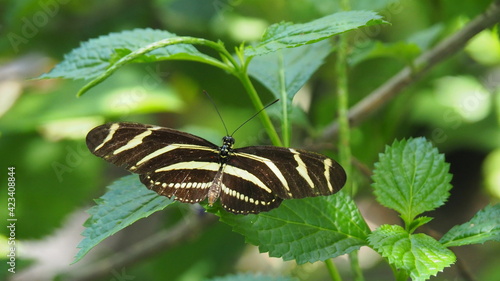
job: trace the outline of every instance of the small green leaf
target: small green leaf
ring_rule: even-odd
[[[334,195],[290,200],[285,200],[278,209],[256,215],[235,215],[225,212],[220,213],[221,221],[233,226],[233,231],[243,234],[248,242],[259,246],[260,252],[269,252],[270,256],[281,257],[285,260],[295,259],[298,264],[309,262],[321,261],[347,253],[366,245],[366,238],[370,230],[351,198],[340,192]]]
[[[269,89],[275,98],[282,98],[281,92],[285,92],[290,101],[298,91],[310,78],[314,73],[323,63],[325,58],[330,54],[333,49],[332,44],[328,41],[323,41],[313,44],[305,45],[297,48],[287,49],[255,57],[251,61],[248,67],[248,73]],[[283,74],[284,82],[282,79],[281,74]]]
[[[408,232],[411,233],[412,233],[419,227],[425,224],[426,224],[432,220],[434,219],[432,217],[422,216],[421,216],[412,221],[408,228]]]
[[[298,279],[290,277],[285,277],[267,276],[259,274],[239,274],[235,275],[231,275],[222,277],[218,277],[206,280],[209,281],[297,281]]]
[[[112,33],[81,43],[80,47],[73,50],[64,56],[64,60],[55,67],[48,73],[42,75],[38,78],[51,78],[90,79],[95,78],[102,74],[111,65],[123,57],[138,49],[158,41],[168,38],[173,38],[178,37],[174,34],[166,31],[149,29],[137,29],[116,33]],[[144,62],[157,61],[169,59],[179,59],[190,60],[213,59],[197,51],[197,49],[191,45],[187,44],[177,44],[153,50],[146,55],[136,58],[135,62]]]
[[[251,56],[262,55],[270,52],[274,52],[280,49],[297,47],[308,44],[320,41],[341,33],[367,26],[386,23],[382,17],[371,11],[348,11],[337,13],[302,24],[295,24],[288,22],[283,22],[278,24],[274,24],[269,27],[264,34],[261,42],[255,46],[248,46],[245,50],[245,56]]]
[[[153,191],[148,189],[138,180],[137,175],[130,175],[120,179],[108,186],[108,192],[96,200],[97,205],[88,210],[90,217],[84,224],[86,228],[82,234],[85,237],[78,246],[80,249],[75,258],[74,262],[78,261],[86,255],[92,248],[103,240],[140,219],[147,217],[153,213],[163,209],[168,205],[172,204],[173,200],[163,196],[159,196]]]
[[[378,201],[383,205],[399,212],[408,228],[414,218],[423,212],[432,210],[442,205],[447,200],[451,186],[450,182],[452,177],[449,173],[449,164],[445,162],[443,155],[438,153],[437,149],[433,147],[431,143],[422,138],[418,138],[409,140],[395,141],[390,147],[388,146],[383,154],[379,154],[379,162],[375,164],[375,168],[373,176],[373,189]]]
[[[480,211],[468,222],[454,227],[443,236],[440,241],[443,245],[447,247],[483,243],[489,241],[500,241],[500,204],[486,207]]]
[[[431,276],[435,275],[456,261],[456,257],[452,252],[430,236],[423,234],[410,234],[401,227],[396,225],[383,225],[375,231],[368,237],[371,246],[384,257],[388,259],[389,263],[395,266],[397,269],[406,271],[411,277],[413,281],[427,280]]]

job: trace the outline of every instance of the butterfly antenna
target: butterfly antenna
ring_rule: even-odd
[[[280,100],[278,99],[276,99],[276,100],[270,103],[261,109],[244,122],[238,127],[236,128],[230,136],[234,135],[236,132],[238,130],[244,125],[255,117],[264,110],[274,104]]]
[[[226,132],[226,135],[229,135],[228,130],[224,121],[224,120],[221,115],[215,103],[211,97],[208,93],[207,91],[203,90],[203,92],[208,98],[214,107],[220,119],[221,120]]]

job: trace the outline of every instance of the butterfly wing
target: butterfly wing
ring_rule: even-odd
[[[194,135],[167,128],[143,124],[122,122],[124,123],[111,123],[99,126],[93,129],[88,133],[86,141],[89,149],[92,153],[116,165],[121,166],[134,173],[140,174],[141,181],[149,188],[164,196],[170,197],[175,196],[178,201],[193,203],[201,201],[206,198],[209,187],[208,183],[212,181],[220,165],[218,161],[218,147],[210,142]]]
[[[334,194],[342,188],[346,180],[346,174],[342,167],[332,159],[320,154],[308,151],[296,149],[271,146],[253,146],[236,149],[234,155],[230,160],[229,164],[243,170],[251,168],[252,172],[262,185],[275,194],[280,198],[285,199],[311,197]]]
[[[156,171],[140,175],[140,179],[142,183],[159,194],[170,198],[174,195],[176,200],[186,203],[197,203],[204,200],[207,197],[208,191],[217,172],[217,170],[213,170],[219,168],[221,165],[215,162],[210,163],[193,161],[192,163],[181,162],[158,169]]]
[[[222,186],[220,196],[220,200],[223,207],[227,210],[233,213],[240,214],[257,213],[270,210],[279,206],[283,199],[279,198],[272,190],[268,188],[269,183],[266,182],[264,178],[256,175],[252,165],[244,159],[240,159],[237,157],[231,157],[224,168],[224,174],[222,180]]]

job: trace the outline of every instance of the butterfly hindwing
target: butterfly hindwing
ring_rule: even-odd
[[[227,210],[231,212],[240,214],[255,213],[264,211],[268,211],[279,206],[282,201],[268,186],[269,183],[263,178],[257,176],[248,171],[252,171],[249,166],[244,165],[232,166],[239,161],[231,157],[227,164],[225,165],[221,191],[220,198],[222,206]],[[244,169],[246,168],[251,170]]]
[[[156,172],[140,175],[140,179],[142,183],[159,194],[170,198],[174,196],[176,200],[187,203],[197,203],[204,200],[207,196],[207,193],[216,173],[217,172],[206,170],[202,173],[193,170],[183,169],[181,170],[173,170],[161,172]]]

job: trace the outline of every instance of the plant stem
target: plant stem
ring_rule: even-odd
[[[391,268],[395,277],[396,281],[407,281],[409,277],[409,276],[406,271],[396,269],[395,267],[391,265]]]
[[[281,131],[282,129],[282,134],[283,143],[285,147],[289,147],[290,145],[291,132],[289,124],[288,109],[288,101],[286,89],[285,78],[285,71],[284,66],[283,53],[279,50],[279,76],[280,82],[279,80],[281,92],[280,94],[282,103],[282,126]]]
[[[337,268],[334,263],[332,259],[327,259],[325,262],[326,265],[330,276],[333,281],[341,281],[342,279],[339,273]]]
[[[361,268],[359,263],[358,254],[359,251],[355,251],[348,254],[349,256],[351,268],[351,272],[352,271],[354,276],[354,280],[359,281],[363,281],[364,279]]]
[[[350,143],[350,128],[348,116],[349,99],[347,70],[347,58],[348,48],[347,35],[342,33],[339,37],[339,45],[337,55],[336,70],[338,76],[337,83],[337,103],[338,111],[339,133],[339,151],[340,163],[343,167],[347,176],[346,186],[352,197],[354,193],[354,189],[353,182],[351,178],[351,159],[352,157]],[[352,272],[356,281],[363,281],[364,279],[359,263],[358,255],[358,251],[352,251],[349,255]],[[344,11],[350,10],[350,5],[349,0],[341,0],[341,6]]]
[[[348,95],[347,61],[347,56],[348,46],[346,34],[339,35],[339,36],[336,66],[337,82],[337,105],[339,129],[339,157],[340,163],[343,167],[347,175],[347,181],[345,187],[346,189],[352,188],[350,179],[351,173],[351,160],[350,137],[350,130],[348,116],[348,108],[349,106]],[[348,4],[343,3],[345,7]],[[352,189],[350,193],[352,195]]]
[[[104,73],[95,78],[81,88],[77,95],[79,97],[91,88],[95,86],[103,81],[124,65],[132,62],[133,60],[142,55],[157,49],[172,45],[181,44],[194,44],[203,45],[215,49],[224,58],[231,63],[231,65],[211,57],[207,56],[194,56],[190,59],[200,62],[212,65],[234,74],[240,70],[240,66],[223,46],[223,45],[209,40],[191,37],[175,37],[173,38],[169,38],[152,43],[144,47],[138,49],[123,57],[115,63],[109,66]]]
[[[241,71],[237,73],[237,77],[239,78],[248,94],[255,108],[258,110],[262,109],[264,106],[261,101],[246,71],[246,68],[241,68]],[[266,130],[274,146],[284,146],[270,119],[266,111],[262,111],[259,115],[264,127]]]

